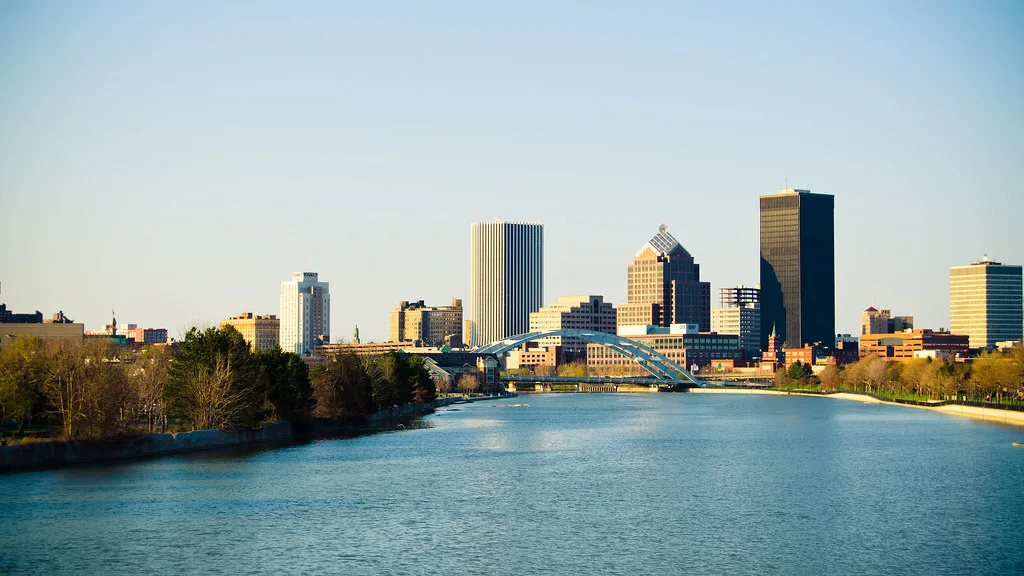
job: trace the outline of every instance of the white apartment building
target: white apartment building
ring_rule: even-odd
[[[317,345],[330,343],[330,306],[329,283],[318,281],[318,274],[314,272],[295,272],[291,281],[282,282],[280,308],[280,345],[283,351],[304,355],[312,354]]]

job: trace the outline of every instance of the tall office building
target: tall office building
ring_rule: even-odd
[[[482,346],[511,336],[529,332],[529,314],[541,308],[543,296],[543,224],[496,221],[471,224],[471,290],[470,346]]]
[[[312,354],[316,346],[330,343],[330,306],[329,283],[318,281],[318,274],[314,272],[295,272],[291,281],[282,282],[280,306],[280,345],[283,351],[306,355]]]
[[[657,234],[650,239],[635,256],[628,268],[627,303],[619,305],[617,311],[617,326],[651,325],[656,326],[669,326],[673,324],[697,324],[700,331],[709,331],[711,322],[710,305],[710,282],[700,282],[699,267],[693,257],[668,231],[666,226],[661,225]]]
[[[761,345],[766,350],[768,337],[774,331],[787,348],[797,348],[818,342],[832,344],[835,335],[834,196],[814,193],[806,190],[788,189],[775,194],[761,195],[760,204]]]
[[[965,334],[969,336],[970,348],[981,348],[995,346],[996,342],[1021,340],[1024,323],[1022,312],[1022,266],[1004,265],[984,257],[977,262],[966,266],[955,266],[950,268],[950,331],[954,334]]]

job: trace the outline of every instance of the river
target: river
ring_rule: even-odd
[[[590,395],[533,395],[443,409],[413,429],[257,451],[226,451],[0,476],[0,573],[99,574],[178,573],[487,574],[995,574],[1024,573],[1024,450],[1010,444],[1024,441],[1024,430],[915,409],[824,398],[678,394]]]

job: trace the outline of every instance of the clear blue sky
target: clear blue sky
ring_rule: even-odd
[[[695,255],[712,287],[758,283],[758,197],[787,185],[836,195],[837,330],[857,332],[860,311],[871,304],[914,316],[919,327],[948,326],[948,269],[987,254],[1006,263],[1024,264],[1024,2],[699,3],[516,2],[500,7],[478,2],[5,2],[0,3],[0,299],[17,311],[63,312],[98,329],[116,308],[119,321],[179,330],[245,311],[278,313],[280,282],[306,268],[332,284],[332,337],[349,337],[356,323],[367,340],[387,338],[388,312],[398,300],[468,298],[469,224],[495,217],[545,222],[545,302],[574,293],[600,293],[616,303],[625,301],[626,265],[661,222]]]

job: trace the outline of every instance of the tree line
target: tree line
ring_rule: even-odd
[[[797,363],[776,374],[776,383],[785,388],[815,388],[826,393],[843,390],[870,393],[895,397],[926,399],[958,399],[994,402],[1018,401],[1024,398],[1024,348],[1018,347],[1007,353],[987,352],[967,363],[924,358],[901,361],[887,361],[877,356],[865,356],[856,362],[843,366],[829,365],[817,376],[811,374],[810,367]]]
[[[308,367],[298,355],[274,349],[254,353],[239,332],[228,325],[224,328],[190,329],[177,347],[146,347],[137,352],[115,347],[108,338],[56,342],[21,337],[0,350],[0,426],[14,429],[15,436],[22,437],[28,428],[59,427],[64,439],[99,438],[170,429],[244,429],[279,420],[302,421],[313,417],[363,419],[378,410],[412,402],[430,402],[436,397],[436,386],[420,357],[392,353],[374,357],[360,357],[350,353],[332,357],[323,365]]]

